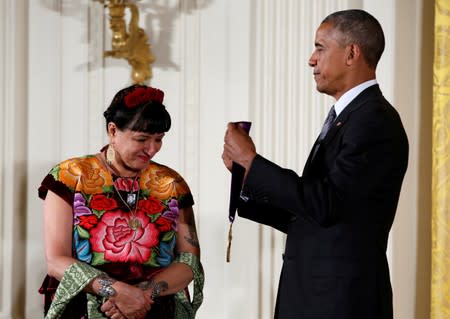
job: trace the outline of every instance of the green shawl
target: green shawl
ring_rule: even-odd
[[[105,273],[91,266],[84,263],[77,262],[69,266],[65,271],[62,279],[56,291],[54,299],[44,319],[58,319],[63,313],[69,301],[84,289],[92,280],[100,275]],[[204,273],[199,258],[191,253],[184,252],[179,254],[174,262],[182,263],[188,265],[194,273],[194,292],[192,302],[188,299],[184,291],[180,291],[175,294],[175,319],[194,319],[196,312],[202,303],[203,298]],[[99,309],[104,301],[102,297],[87,293],[87,307],[89,319],[108,319]]]

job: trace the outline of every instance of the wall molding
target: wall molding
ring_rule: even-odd
[[[1,258],[0,269],[0,318],[24,318],[23,302],[24,298],[25,274],[24,254],[26,242],[24,218],[26,201],[24,197],[27,178],[26,173],[26,152],[27,142],[26,137],[27,117],[26,104],[27,98],[26,73],[26,49],[27,7],[25,3],[20,1],[7,0],[1,2],[0,9],[1,20],[3,24],[1,38],[0,52],[4,53],[4,58],[0,63],[1,84],[0,95],[1,104],[0,119],[2,130],[0,134],[1,147],[0,152],[0,167],[1,171],[0,188],[0,254]]]

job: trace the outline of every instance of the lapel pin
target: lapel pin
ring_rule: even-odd
[[[342,122],[337,122],[336,125],[338,127],[342,125]]]

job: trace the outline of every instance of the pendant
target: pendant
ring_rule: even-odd
[[[132,217],[129,222],[128,224],[131,229],[134,230],[138,230],[136,229],[141,228],[141,222],[137,219],[134,217]]]
[[[127,204],[131,206],[133,206],[135,204],[136,200],[136,194],[134,193],[128,193],[127,196]]]

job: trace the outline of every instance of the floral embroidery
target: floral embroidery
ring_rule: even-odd
[[[91,215],[87,216],[80,216],[79,225],[84,228],[88,230],[92,229],[97,223],[98,221],[98,219],[96,215]]]
[[[172,229],[172,221],[169,220],[163,217],[159,217],[155,222],[159,230],[159,231],[163,232],[167,232]]]
[[[170,264],[174,259],[174,250],[176,246],[180,203],[183,205],[192,204],[189,188],[180,175],[169,168],[152,162],[149,168],[143,172],[137,180],[128,179],[119,177],[113,178],[95,156],[87,156],[66,161],[53,168],[50,173],[56,181],[62,182],[73,195],[73,252],[77,259],[95,266],[108,263],[127,263],[131,266],[140,264],[151,267],[164,267]],[[135,216],[123,205],[114,188],[113,183],[117,190],[125,192],[134,192],[138,195]]]
[[[139,185],[137,181],[128,178],[124,178],[118,177],[114,182],[115,187],[120,191],[133,192],[135,192],[139,190]]]
[[[80,217],[86,215],[91,215],[92,213],[90,209],[86,206],[86,202],[82,194],[78,193],[75,193],[74,198],[74,225],[78,225],[80,221]]]
[[[162,215],[164,218],[169,220],[173,222],[172,223],[173,230],[177,231],[178,229],[178,220],[179,216],[178,201],[175,199],[171,199],[168,204],[168,206],[169,210],[166,210]]]
[[[112,180],[108,172],[101,169],[100,165],[95,157],[87,157],[75,160],[67,160],[59,165],[59,173],[58,180],[73,189],[76,184],[77,188],[76,191],[88,194],[102,193],[103,187],[112,185]]]
[[[166,242],[162,242],[160,246],[160,252],[158,257],[157,258],[158,263],[162,266],[164,267],[169,265],[173,260],[174,259],[174,255],[173,251],[175,247],[176,241],[175,235],[170,241]]]
[[[132,216],[128,213],[121,211],[112,211],[104,214],[96,227],[92,229],[90,242],[94,251],[105,253],[105,260],[112,262],[132,262],[145,263],[151,256],[151,248],[155,246],[159,243],[158,237],[159,233],[154,224],[150,223],[150,219],[143,213],[138,213],[135,217],[140,223],[141,226],[134,230],[129,226]]]
[[[75,253],[77,257],[77,259],[82,261],[85,262],[90,263],[92,259],[92,257],[89,240],[80,238],[79,232],[75,230],[74,235],[74,243]]]
[[[164,166],[159,166],[156,164],[152,163],[148,169],[148,174],[145,175],[145,178],[141,179],[140,184],[142,189],[151,189],[151,195],[159,199],[165,199],[174,197],[179,196],[185,194],[189,192],[189,188],[180,175]]]
[[[159,200],[158,200],[154,198],[150,197],[146,200],[142,200],[138,202],[138,209],[143,211],[144,213],[149,214],[154,214],[162,212],[164,208],[164,207]]]
[[[105,195],[101,194],[97,195],[94,195],[91,200],[90,203],[91,208],[99,211],[106,210],[112,210],[116,208],[117,208],[117,203],[114,199],[106,197]]]

